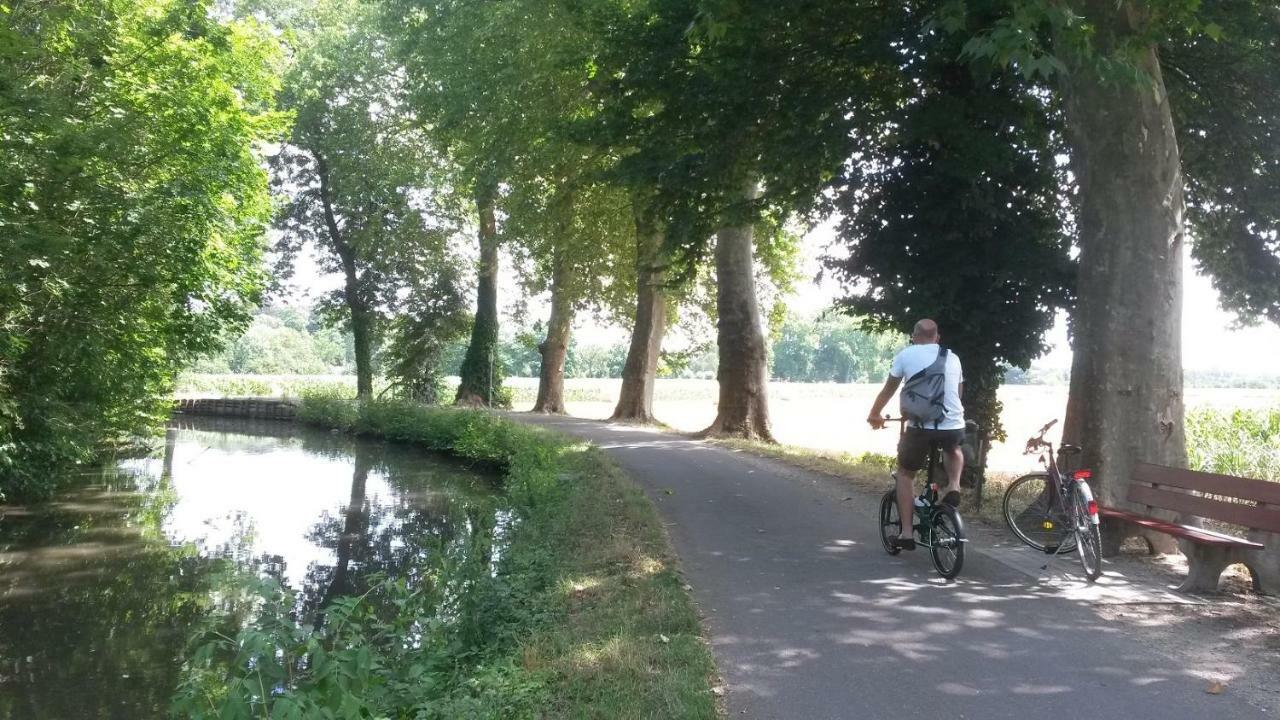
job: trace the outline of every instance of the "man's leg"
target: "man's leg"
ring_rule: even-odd
[[[961,488],[961,477],[964,467],[964,461],[963,450],[958,445],[941,453],[948,481],[947,487],[941,491],[940,495],[944,496],[951,491],[959,492]]]
[[[914,485],[915,471],[906,470],[900,464],[896,472],[896,496],[901,524],[899,537],[905,539],[914,538]]]
[[[927,452],[928,441],[923,431],[909,426],[899,439],[896,478],[896,494],[901,524],[899,538],[904,539],[914,539],[914,481],[916,472],[923,467],[922,460]]]

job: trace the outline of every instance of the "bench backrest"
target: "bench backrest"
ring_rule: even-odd
[[[1136,462],[1127,497],[1130,502],[1241,526],[1280,533],[1280,483],[1201,472]],[[1187,490],[1205,493],[1219,497],[1205,497],[1191,494]]]

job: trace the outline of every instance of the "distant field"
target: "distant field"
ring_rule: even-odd
[[[795,383],[774,382],[768,388],[774,434],[781,443],[824,450],[892,453],[897,440],[894,430],[870,431],[864,419],[880,386],[871,384]],[[1012,472],[1034,467],[1034,459],[1021,455],[1022,442],[1046,422],[1064,414],[1067,391],[1065,386],[1009,385],[999,393],[1005,407],[1002,419],[1011,441],[993,448],[988,459],[992,470]],[[185,376],[177,389],[180,395],[279,395],[296,396],[315,390],[354,392],[354,378],[345,376]],[[718,386],[713,380],[659,379],[655,395],[655,412],[659,420],[681,431],[698,431],[714,420]],[[605,379],[568,379],[565,386],[568,412],[578,417],[604,419],[612,413],[621,381]],[[1187,408],[1212,407],[1219,410],[1280,408],[1280,389],[1187,389]],[[513,391],[516,410],[530,410],[536,394],[537,378],[508,378],[507,383]]]
[[[895,430],[870,431],[864,420],[880,386],[868,384],[816,384],[771,382],[768,395],[775,438],[781,443],[824,450],[892,453],[896,444]],[[1009,385],[1001,389],[1000,396],[1005,408],[1002,419],[1011,441],[993,447],[988,459],[992,470],[1013,472],[1034,466],[1034,459],[1021,455],[1023,442],[1049,420],[1064,416],[1067,393],[1066,386]],[[655,396],[655,412],[659,420],[681,431],[696,431],[706,427],[714,420],[717,391],[716,381],[667,379],[657,381]],[[571,415],[588,418],[607,418],[612,412],[621,380],[582,380],[566,380],[566,405]],[[1230,389],[1187,389],[1187,408],[1245,409],[1280,408],[1280,390]],[[516,409],[529,409],[532,405],[537,379],[513,378],[507,382],[516,391]]]

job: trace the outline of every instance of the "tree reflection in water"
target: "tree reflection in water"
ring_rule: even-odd
[[[37,507],[0,506],[0,720],[36,718],[163,718],[179,680],[190,632],[248,576],[268,575],[294,584],[297,617],[318,620],[322,609],[342,596],[367,592],[370,573],[421,581],[419,569],[443,555],[457,556],[479,529],[481,547],[490,548],[501,501],[489,491],[487,477],[421,452],[273,424],[266,433],[236,433],[244,424],[199,422],[168,434],[163,457],[150,462],[129,461],[88,474],[55,502]],[[282,538],[281,530],[297,526],[293,539]],[[299,513],[314,512],[306,523],[297,523]],[[251,617],[241,614],[233,622],[246,623]]]

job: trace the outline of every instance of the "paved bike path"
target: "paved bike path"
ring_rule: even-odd
[[[588,439],[606,450],[658,505],[706,622],[717,665],[723,678],[728,716],[773,720],[868,718],[1146,718],[1199,720],[1274,717],[1274,712],[1250,705],[1237,695],[1207,693],[1206,672],[1223,672],[1222,667],[1195,667],[1195,659],[1167,657],[1145,642],[1141,632],[1101,621],[1084,605],[981,553],[969,551],[960,581],[946,584],[935,575],[925,549],[890,558],[880,547],[875,517],[878,498],[841,485],[837,479],[651,429],[572,418],[515,413],[511,417]]]

